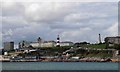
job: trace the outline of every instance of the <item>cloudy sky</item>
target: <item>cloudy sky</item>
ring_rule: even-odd
[[[32,41],[36,41],[36,40],[39,36],[44,40],[56,40],[57,35],[59,34],[61,39],[61,41],[71,41],[75,42],[86,41],[93,43],[99,42],[98,41],[98,34],[100,33],[102,37],[102,41],[104,41],[104,38],[108,36],[117,36],[118,34],[118,3],[116,2],[2,2],[1,8],[2,10],[0,14],[0,16],[2,24],[2,31],[0,34],[2,34],[2,42],[9,41],[15,41],[15,43],[17,43],[22,40]]]

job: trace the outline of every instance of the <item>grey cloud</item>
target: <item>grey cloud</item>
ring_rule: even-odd
[[[118,35],[120,35],[120,25],[118,25]]]
[[[24,6],[22,5],[20,4],[22,3],[16,2],[2,2],[2,8],[1,6],[2,12],[1,10],[3,18],[5,16],[19,16],[23,15],[24,10]]]
[[[75,4],[71,3],[56,3],[52,2],[50,3],[45,3],[37,4],[39,3],[35,4],[37,3],[33,4],[33,6],[37,6],[36,9],[33,9],[32,5],[28,6],[28,8],[26,10],[26,17],[28,20],[42,22],[49,22],[53,21],[51,22],[59,20],[63,18],[64,18],[64,16],[73,11],[71,9],[76,6],[76,2]]]
[[[4,29],[11,29],[22,28],[29,25],[27,23],[24,19],[24,18],[19,17],[15,16],[16,17],[3,17],[2,20],[2,27],[4,32]]]

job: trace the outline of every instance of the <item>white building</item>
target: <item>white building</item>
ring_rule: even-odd
[[[56,42],[54,41],[43,41],[45,42],[37,43],[39,42],[34,42],[30,43],[31,46],[35,48],[38,47],[55,47],[56,46]],[[60,42],[60,46],[73,46],[73,42],[65,41],[67,42]]]
[[[35,48],[42,47],[54,47],[56,43],[55,41],[45,41],[40,43],[38,42],[34,42],[30,43],[31,46]]]
[[[46,41],[42,43],[41,42],[41,47],[53,47],[57,44],[56,43],[55,41]]]
[[[35,48],[37,47],[41,47],[40,43],[36,42],[31,42],[30,45]]]
[[[67,41],[63,42],[60,42],[60,46],[73,46],[73,42]]]
[[[36,42],[31,42],[23,41],[19,43],[19,48],[26,48],[32,46],[34,48],[47,47],[55,47],[60,45],[61,46],[73,46],[73,42],[68,41],[62,42],[59,41],[59,37],[58,35],[57,42],[53,41],[44,41],[39,37]]]

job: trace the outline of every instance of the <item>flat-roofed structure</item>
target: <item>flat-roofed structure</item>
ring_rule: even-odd
[[[35,48],[41,47],[41,46],[39,42],[31,42],[30,45]]]
[[[55,41],[45,41],[40,43],[38,42],[31,42],[30,45],[35,48],[44,47],[55,47],[56,43]]]
[[[60,42],[60,46],[73,46],[74,43],[69,41],[63,41],[65,42]]]
[[[115,48],[120,45],[120,36],[115,36],[117,37],[107,37],[105,38],[106,48]]]
[[[55,41],[43,41],[45,42],[41,43],[41,47],[55,47],[56,43]]]
[[[14,50],[14,42],[4,42],[4,50],[7,51]]]

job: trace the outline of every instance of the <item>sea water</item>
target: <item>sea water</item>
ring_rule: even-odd
[[[2,62],[2,70],[118,70],[118,63],[108,62]]]

